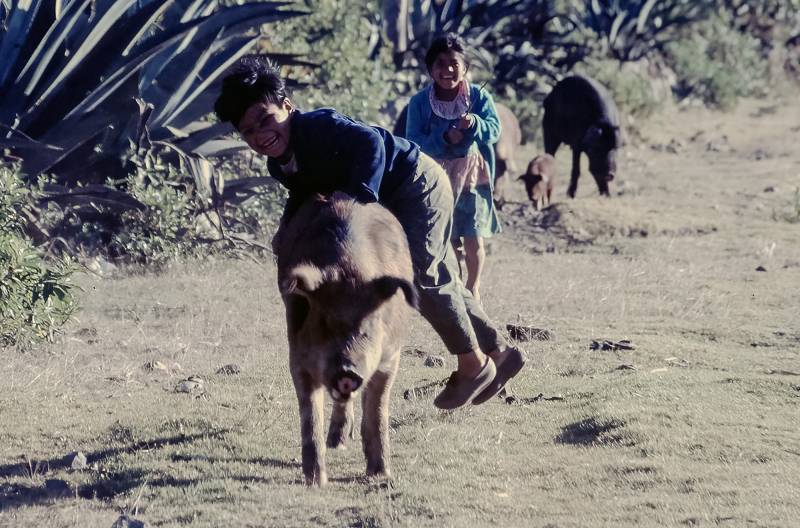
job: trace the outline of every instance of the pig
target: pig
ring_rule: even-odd
[[[550,203],[555,177],[555,159],[552,155],[544,154],[535,157],[529,164],[526,173],[517,178],[523,181],[529,198],[537,210],[542,208]]]
[[[399,364],[401,343],[410,309],[418,307],[418,294],[413,284],[413,269],[406,236],[398,220],[379,204],[360,204],[345,194],[337,192],[329,197],[315,196],[306,201],[284,225],[276,243],[278,283],[286,310],[290,370],[299,404],[302,442],[302,468],[306,485],[324,486],[327,482],[325,450],[342,446],[354,436],[353,400],[360,390],[363,410],[361,433],[367,476],[390,477],[388,423],[388,411],[390,392]],[[333,402],[327,440],[323,442],[323,407],[326,390]]]
[[[514,160],[514,153],[521,143],[521,132],[518,120],[512,111],[506,106],[500,103],[495,103],[496,109],[500,123],[500,135],[498,141],[494,146],[496,163],[495,178],[493,194],[496,204],[501,205],[505,200],[505,193],[506,185],[503,177],[506,173],[513,174],[517,172]],[[408,108],[407,104],[400,113],[392,131],[393,135],[405,137]]]
[[[496,162],[493,195],[496,205],[501,206],[506,200],[506,193],[507,181],[506,174],[513,174],[517,172],[514,156],[516,150],[520,147],[522,136],[518,120],[512,111],[505,105],[497,103],[496,108],[501,125],[501,132],[498,141],[494,146]]]
[[[614,102],[605,88],[596,81],[586,76],[575,75],[565,78],[556,84],[544,101],[543,132],[546,153],[554,156],[560,144],[565,143],[571,147],[573,157],[570,182],[567,193],[569,197],[574,198],[580,173],[580,154],[585,151],[589,160],[589,169],[595,180],[601,195],[609,196],[608,182],[614,179],[616,168],[616,151],[620,144],[620,135],[618,111]]]

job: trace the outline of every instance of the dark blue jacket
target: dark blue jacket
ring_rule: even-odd
[[[383,128],[365,125],[331,109],[319,109],[306,112],[294,111],[291,116],[289,147],[292,151],[298,166],[298,173],[286,176],[276,158],[268,159],[269,173],[290,191],[286,213],[291,214],[306,198],[316,193],[327,194],[341,190],[364,204],[388,199],[395,190],[412,181],[419,153],[417,145],[403,138],[394,136]]]

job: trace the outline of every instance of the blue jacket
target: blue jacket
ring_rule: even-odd
[[[431,157],[442,159],[451,159],[465,156],[474,144],[489,165],[492,186],[495,174],[495,157],[493,145],[497,142],[500,134],[500,123],[491,94],[471,83],[470,88],[470,99],[473,103],[470,111],[476,118],[471,128],[464,131],[464,139],[460,144],[450,145],[444,138],[444,134],[455,120],[448,120],[435,115],[430,107],[429,92],[434,86],[430,85],[413,96],[409,102],[406,129],[406,137],[419,145],[420,149]]]
[[[375,202],[389,197],[395,190],[412,181],[420,151],[417,146],[403,138],[394,136],[382,128],[365,125],[331,109],[324,108],[305,112],[296,111],[291,114],[289,146],[293,153],[298,166],[298,172],[293,175],[285,175],[278,160],[270,157],[268,164],[269,173],[290,191],[286,211],[290,215],[307,198],[315,193],[327,194],[337,191],[343,191],[363,203]]]

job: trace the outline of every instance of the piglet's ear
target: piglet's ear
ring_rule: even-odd
[[[292,294],[297,294],[307,296],[315,291],[322,284],[323,280],[322,271],[315,266],[307,264],[300,264],[291,270],[286,279],[282,282],[280,287],[281,293],[285,295]]]

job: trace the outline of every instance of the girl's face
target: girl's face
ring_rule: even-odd
[[[286,152],[289,145],[290,131],[290,121],[289,117],[293,108],[289,100],[286,99],[280,104],[258,102],[248,108],[238,125],[238,129],[242,137],[252,149],[260,154],[270,157],[280,157]]]
[[[439,54],[431,67],[430,73],[434,81],[441,89],[448,90],[454,90],[464,80],[467,70],[467,65],[462,54],[453,50],[449,50]]]

